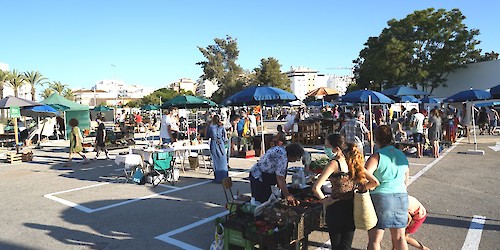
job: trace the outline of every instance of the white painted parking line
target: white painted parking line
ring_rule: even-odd
[[[474,216],[469,227],[469,228],[462,250],[475,250],[479,249],[479,246],[483,229],[485,223],[486,217],[478,215],[474,215]]]
[[[212,182],[210,179],[209,181],[205,181],[186,186],[175,189],[165,191],[158,193],[153,194],[137,198],[121,202],[98,208],[92,210],[92,213],[120,206],[139,201],[148,199],[162,195],[169,193],[175,192],[186,189],[206,184]]]
[[[207,180],[201,182],[181,187],[177,187],[169,185],[161,184],[164,187],[170,188],[170,190],[165,191],[125,201],[93,209],[84,206],[61,198],[55,196],[55,195],[65,193],[91,188],[109,184],[116,182],[105,182],[97,184],[87,186],[48,194],[44,195],[44,197],[74,208],[86,213],[92,213],[124,205],[139,201],[148,199],[162,195],[202,185],[207,184],[212,182],[212,180]],[[243,172],[233,172],[228,176],[235,176],[247,173],[247,171]]]
[[[93,210],[89,208],[82,205],[77,204],[70,201],[65,200],[55,196],[48,194],[46,195],[44,195],[44,197],[60,203],[79,210],[86,213],[91,213],[92,211]]]
[[[419,163],[411,163],[410,161],[409,165],[423,166],[427,166],[427,164]]]
[[[428,165],[422,169],[414,175],[409,178],[409,182],[408,185],[409,185],[414,181],[424,174],[427,171],[431,168],[447,155],[450,152],[456,147],[463,138],[460,138],[458,141],[449,148],[442,154]]]
[[[110,182],[105,182],[97,184],[96,184],[83,187],[77,188],[72,189],[58,192],[47,194],[48,195],[55,195],[65,193],[77,191],[90,188],[96,187],[104,185],[111,184]]]
[[[230,211],[224,211],[224,212],[217,214],[199,221],[185,226],[171,231],[156,237],[154,238],[163,241],[167,243],[181,248],[182,249],[201,249],[187,243],[171,238],[171,236],[178,234],[191,229],[193,228],[212,221],[219,217],[227,215]]]

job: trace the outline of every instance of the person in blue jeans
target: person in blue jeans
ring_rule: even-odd
[[[404,153],[400,150],[391,145],[392,137],[391,128],[386,125],[382,125],[375,130],[375,142],[380,149],[369,158],[365,165],[367,179],[374,179],[366,185],[366,188],[371,190],[371,198],[377,215],[378,221],[376,226],[368,231],[369,240],[367,250],[376,250],[380,249],[385,229],[388,228],[391,234],[393,249],[400,250],[406,250],[408,247],[405,236],[405,230],[407,223],[408,197],[407,190],[407,186],[409,174],[408,161]]]

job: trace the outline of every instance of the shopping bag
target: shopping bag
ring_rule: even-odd
[[[372,202],[371,197],[369,191],[361,193],[356,190],[354,194],[354,207],[353,211],[354,217],[354,221],[356,229],[365,230],[370,230],[376,225],[378,220],[377,217],[374,206]]]
[[[145,183],[145,177],[143,173],[141,168],[137,168],[133,176],[133,182],[140,185],[144,185]]]
[[[210,250],[223,250],[224,248],[224,228],[222,224],[220,223],[216,226],[215,233],[215,238],[213,242],[210,247]]]

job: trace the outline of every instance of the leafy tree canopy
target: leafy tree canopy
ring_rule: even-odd
[[[150,94],[140,99],[129,102],[127,104],[128,107],[138,107],[149,104],[154,105],[159,105],[166,101],[167,101],[177,96],[182,95],[195,95],[190,91],[186,91],[182,90],[179,92],[175,92],[177,91],[167,88],[161,88],[156,90]]]
[[[225,98],[229,96],[236,91],[241,89],[245,84],[243,69],[236,62],[239,55],[239,51],[237,45],[237,40],[227,35],[225,39],[219,38],[214,39],[215,44],[206,46],[206,48],[198,47],[199,50],[206,59],[206,61],[202,61],[195,64],[202,66],[203,71],[203,75],[200,77],[204,80],[209,80],[213,82],[217,82],[219,89],[212,95],[212,99],[216,102],[220,102]]]
[[[428,8],[430,9],[416,11],[405,18],[400,20],[391,19],[387,26],[378,37],[370,37],[365,44],[365,48],[360,53],[358,58],[353,61],[355,64],[354,71],[357,83],[349,90],[366,88],[377,90],[402,85],[418,88],[431,93],[436,88],[440,86],[446,86],[445,82],[448,74],[457,69],[465,67],[467,63],[477,62],[481,58],[480,54],[481,50],[475,48],[480,42],[474,38],[480,33],[478,29],[469,29],[463,22],[466,18],[457,8],[450,11],[443,9]]]
[[[236,39],[226,35],[226,39],[218,38],[214,39],[215,44],[209,45],[205,48],[199,47],[198,48],[206,60],[196,63],[202,67],[203,71],[202,79],[217,82],[219,88],[211,97],[215,102],[220,103],[226,98],[248,86],[262,84],[276,87],[290,91],[289,85],[290,81],[286,75],[281,72],[278,60],[272,57],[265,59],[261,59],[261,63],[260,67],[256,68],[252,71],[242,69],[237,63],[239,52]]]
[[[276,87],[287,91],[291,91],[290,84],[290,80],[286,74],[281,72],[281,66],[278,61],[278,60],[272,57],[265,59],[261,59],[261,64],[259,68],[254,68],[255,75],[255,79],[254,84],[266,85]]]

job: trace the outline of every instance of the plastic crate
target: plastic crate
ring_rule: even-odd
[[[229,228],[225,227],[224,230],[224,249],[227,250],[234,249],[234,245],[235,246],[242,248],[246,250],[250,250],[254,249],[254,244],[250,241],[244,238],[243,235],[242,231]]]

